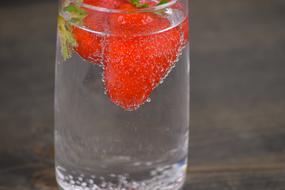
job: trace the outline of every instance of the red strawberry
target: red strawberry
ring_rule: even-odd
[[[105,52],[105,67],[104,80],[107,94],[114,103],[125,109],[130,110],[136,109],[146,101],[155,87],[160,83],[170,70],[178,56],[180,45],[180,31],[178,27],[160,33],[137,36],[131,34],[132,32],[137,35],[137,32],[149,32],[149,33],[163,29],[165,29],[170,26],[170,22],[166,19],[152,13],[138,13],[131,16],[125,15],[117,15],[110,23],[112,29],[117,32],[121,30],[126,35],[117,36],[113,36],[107,39],[107,46]],[[119,21],[123,19],[123,23]]]
[[[125,2],[127,0],[84,0],[84,3],[90,5],[100,7],[108,8],[112,9],[116,9],[119,5]]]
[[[78,27],[73,27],[73,35],[77,43],[77,47],[75,47],[76,52],[83,58],[93,63],[98,64],[102,64],[102,50],[103,36],[83,29]],[[104,32],[107,21],[106,22],[108,13],[98,11],[85,8],[81,8],[87,11],[88,15],[83,19],[83,25],[89,29],[98,32]],[[84,3],[95,6],[107,8],[116,8],[125,0],[84,0]]]
[[[74,26],[73,29],[73,35],[76,41],[77,41],[77,45],[75,48],[76,52],[83,58],[89,61],[97,64],[101,64],[102,60],[102,53],[101,49],[103,40],[102,36],[92,32],[83,29],[76,26]],[[101,22],[96,23],[95,24],[96,20],[92,18],[96,16],[92,14],[89,14],[83,21],[84,25],[95,31],[100,31],[99,29],[102,27]],[[98,13],[98,19],[100,14],[99,15]]]
[[[182,21],[181,27],[183,34],[183,39],[184,39],[182,44],[185,45],[186,45],[189,39],[189,19],[187,15],[186,16],[186,18],[185,16],[183,23]],[[188,14],[186,12],[185,6],[180,2],[175,3],[173,6],[170,7],[173,9],[177,9],[183,12],[184,14]]]
[[[181,44],[186,45],[188,43],[189,39],[189,19],[187,16],[183,22],[182,21],[181,27],[183,34],[183,43]]]

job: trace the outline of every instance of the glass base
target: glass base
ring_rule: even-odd
[[[180,190],[184,184],[186,172],[186,161],[174,164],[147,170],[143,172],[134,172],[126,174],[117,174],[111,173],[107,175],[93,175],[85,173],[72,171],[68,171],[62,167],[58,166],[56,170],[57,182],[61,190]]]

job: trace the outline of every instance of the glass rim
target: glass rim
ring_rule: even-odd
[[[159,5],[151,7],[143,8],[139,8],[134,10],[128,11],[130,10],[123,10],[110,8],[106,8],[97,6],[91,5],[87,3],[82,3],[82,7],[95,11],[97,11],[109,13],[126,13],[124,14],[131,13],[149,12],[153,12],[161,10],[169,7],[175,4],[178,0],[170,0],[170,1],[161,5]]]

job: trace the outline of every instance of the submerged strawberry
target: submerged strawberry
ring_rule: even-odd
[[[121,31],[121,36],[114,36],[107,39],[107,46],[105,52],[105,61],[104,80],[107,94],[114,103],[127,110],[134,110],[144,103],[149,97],[154,88],[165,78],[167,74],[174,65],[174,63],[179,53],[180,43],[180,31],[178,27],[162,32],[154,34],[148,34],[150,33],[159,31],[169,27],[170,23],[167,19],[152,13],[139,13],[131,15],[116,15],[112,22],[111,21],[113,30],[117,32]],[[143,32],[142,36],[136,36],[139,32]]]
[[[182,21],[181,27],[183,35],[183,40],[182,44],[185,45],[188,43],[189,39],[189,19],[187,16],[183,22]]]
[[[89,9],[85,8],[82,8],[89,14],[83,19],[82,24],[88,29],[98,32],[97,33],[86,30],[77,27],[73,27],[73,36],[77,42],[77,46],[75,48],[76,52],[84,59],[96,64],[103,64],[102,50],[103,42],[104,41],[103,36],[98,33],[103,32],[106,27],[107,21],[107,13],[99,11]],[[111,8],[116,9],[124,0],[84,0],[84,3],[89,5],[106,8]]]
[[[73,35],[78,45],[74,48],[77,53],[83,58],[91,62],[96,64],[100,64],[102,61],[102,47],[103,37],[93,32],[85,30],[76,26],[74,26],[72,30]],[[83,22],[86,27],[88,27],[93,30],[98,31],[102,26],[102,24],[99,20],[96,24],[95,22],[96,20],[91,18],[96,16],[92,14],[91,15],[89,14],[84,20]],[[98,19],[100,14],[99,15],[98,13]]]
[[[160,16],[153,13],[147,12],[144,13],[138,13],[118,14],[114,14],[109,17],[109,27],[112,34],[126,36],[131,36],[154,32],[164,28],[166,23],[162,23],[167,19],[164,19]],[[130,11],[136,8],[129,4],[122,4],[124,5],[120,6],[121,9]]]
[[[98,7],[108,8],[111,9],[115,9],[121,4],[125,2],[127,0],[84,0],[83,2],[86,4]]]
[[[171,28],[171,22],[160,12],[136,12],[136,8],[147,6],[136,0],[112,0],[113,4],[108,0],[93,1],[91,0],[86,0],[83,2],[99,7],[104,7],[105,3],[107,8],[114,8],[128,11],[123,13],[109,13],[98,11],[90,10],[81,4],[75,8],[77,12],[85,12],[79,17],[75,17],[75,19],[80,18],[78,23],[90,30],[72,26],[72,34],[68,34],[64,42],[71,41],[71,45],[81,57],[93,63],[100,64],[104,63],[104,77],[106,92],[112,102],[127,110],[135,110],[147,100],[154,89],[160,84],[170,71],[178,57],[181,48],[187,40],[188,30],[188,20],[185,20],[182,25]],[[94,32],[105,32],[107,29],[112,35],[102,36]],[[63,26],[61,31],[68,31]],[[70,10],[72,16],[74,10]],[[68,40],[70,37],[75,40]],[[116,7],[108,7],[112,5]],[[184,41],[181,37],[184,36]]]
[[[181,28],[183,36],[183,40],[182,44],[185,45],[186,45],[189,40],[189,18],[187,15],[184,19],[184,20],[181,25]],[[184,5],[180,2],[176,2],[173,6],[170,7],[175,10],[175,9],[179,9],[177,10],[184,12],[182,13],[186,14]]]

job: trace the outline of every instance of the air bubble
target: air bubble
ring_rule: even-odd
[[[157,171],[156,170],[152,170],[150,173],[152,177],[153,176],[157,175]]]
[[[106,182],[102,182],[101,187],[104,188],[108,185],[107,184]]]
[[[91,178],[95,179],[97,177],[95,175],[91,175]]]

